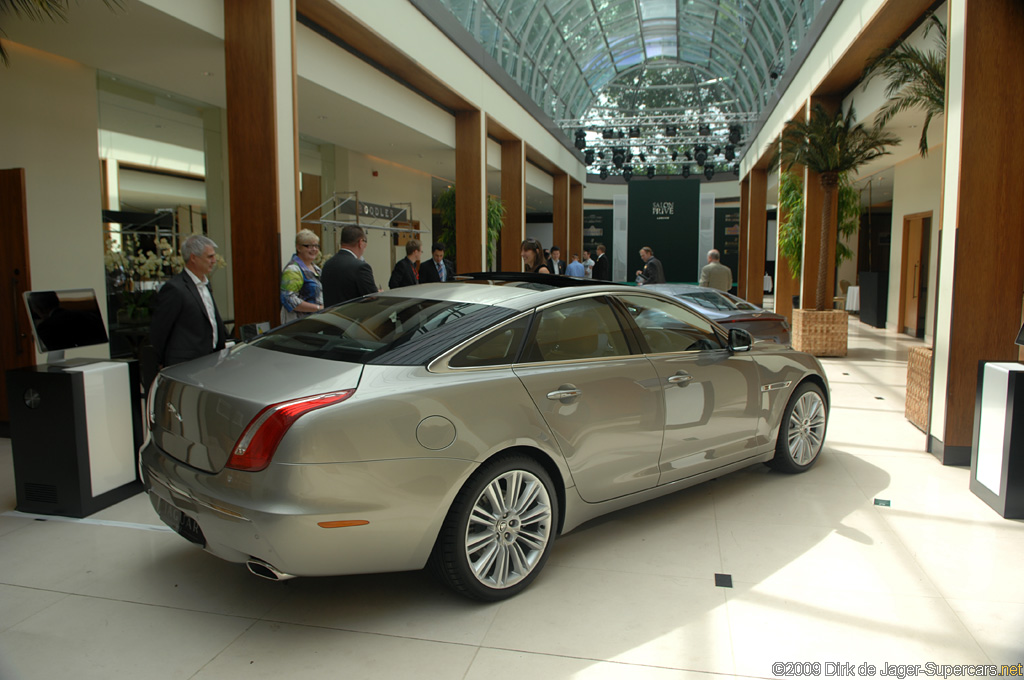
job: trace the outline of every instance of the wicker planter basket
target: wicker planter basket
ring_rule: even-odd
[[[847,355],[848,315],[844,310],[831,310],[821,311],[797,309],[793,311],[792,344],[795,349],[821,357],[842,357]]]
[[[909,349],[907,376],[907,384],[905,408],[905,417],[923,432],[927,432],[929,416],[931,385],[931,370],[933,350],[927,347],[913,347]]]

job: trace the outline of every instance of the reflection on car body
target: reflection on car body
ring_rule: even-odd
[[[594,517],[763,461],[790,473],[808,469],[821,450],[827,422],[828,387],[817,359],[773,343],[753,343],[747,332],[721,326],[668,297],[649,290],[601,283],[582,285],[536,275],[480,276],[473,281],[425,285],[363,297],[271,330],[247,344],[165,370],[154,384],[148,404],[151,433],[141,455],[145,485],[161,517],[182,535],[223,559],[247,564],[255,574],[274,579],[418,569],[430,564],[446,584],[471,597],[495,601],[525,589],[543,567],[555,537]]]

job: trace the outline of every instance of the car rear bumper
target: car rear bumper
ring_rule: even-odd
[[[224,560],[243,563],[256,558],[291,576],[319,576],[398,571],[423,568],[453,497],[477,464],[470,461],[441,458],[425,458],[309,465],[274,464],[259,473],[224,470],[215,474],[205,473],[178,462],[149,441],[142,451],[143,482],[155,509],[172,529]],[[367,522],[353,526],[323,528],[319,522]]]

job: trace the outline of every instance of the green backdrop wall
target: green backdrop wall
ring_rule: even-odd
[[[639,254],[640,247],[647,246],[652,248],[657,259],[663,263],[666,281],[696,283],[699,277],[696,252],[698,245],[700,184],[699,180],[638,178],[629,183],[627,281],[635,278],[634,272],[644,266]]]

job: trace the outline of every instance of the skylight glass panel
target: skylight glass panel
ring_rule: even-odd
[[[676,0],[638,0],[640,6],[641,18],[645,20],[670,18],[675,20],[677,16]]]

